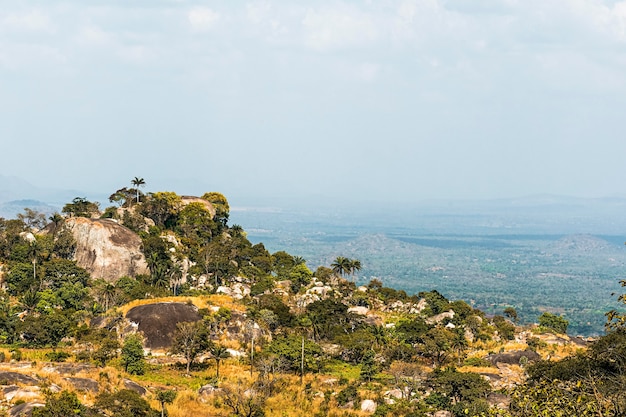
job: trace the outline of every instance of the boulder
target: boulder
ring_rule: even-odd
[[[45,404],[37,402],[27,402],[16,405],[9,410],[9,417],[31,417],[34,407],[44,407]]]
[[[145,339],[144,346],[149,349],[157,349],[170,348],[172,341],[172,337],[179,322],[192,322],[199,321],[201,318],[195,306],[184,303],[175,303],[163,302],[138,306],[131,309],[126,315],[127,319],[136,324],[137,330],[143,334]]]
[[[142,241],[136,233],[110,219],[91,219],[80,217],[66,219],[65,225],[71,232],[76,242],[76,251],[74,258],[78,265],[88,271],[93,278],[102,278],[110,282],[115,281],[124,275],[133,277],[139,274],[145,274],[149,272],[145,258],[141,250]]]
[[[523,351],[515,351],[504,353],[495,354],[491,355],[487,358],[492,364],[497,365],[498,363],[502,363],[510,365],[519,365],[521,362],[521,358],[525,357],[528,362],[532,362],[540,360],[541,358],[539,354],[533,351],[529,350]]]
[[[127,379],[123,379],[122,381],[124,388],[135,392],[141,395],[142,396],[144,396],[147,392],[146,388],[145,388],[131,380]]]
[[[367,399],[362,401],[361,406],[361,411],[369,413],[373,413],[372,414],[376,412],[377,406],[376,402],[370,399]]]
[[[93,379],[87,378],[67,377],[69,378],[65,378],[75,389],[79,391],[92,392],[96,393],[99,392],[99,383]]]
[[[2,371],[0,374],[0,384],[6,385],[9,384],[35,385],[38,385],[40,381],[38,379],[28,375],[22,374],[17,372],[7,371]]]

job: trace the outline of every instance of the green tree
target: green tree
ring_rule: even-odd
[[[161,417],[165,417],[167,414],[165,404],[172,404],[175,399],[177,395],[177,392],[172,390],[161,390],[157,392],[156,398],[161,405]]]
[[[296,334],[289,334],[291,335],[281,336],[273,339],[266,349],[266,353],[285,359],[288,369],[294,372],[298,372],[303,368],[304,372],[316,371],[320,369],[323,353],[319,345],[309,340],[304,340],[304,362],[302,355],[302,338]]]
[[[157,417],[161,414],[156,410],[151,408],[149,404],[142,396],[133,390],[123,389],[114,393],[104,392],[98,395],[93,407],[105,416],[126,417]]]
[[[351,260],[345,257],[339,256],[331,264],[331,268],[334,273],[339,276],[343,276],[349,274],[351,270]]]
[[[216,192],[208,192],[203,195],[202,198],[208,201],[212,204],[216,211],[215,215],[214,220],[220,224],[222,228],[226,227],[228,222],[229,214],[230,209],[229,204],[226,198],[223,194]]]
[[[208,351],[213,359],[216,361],[216,379],[219,380],[219,374],[221,361],[230,358],[230,353],[226,347],[217,343],[213,343],[209,346]]]
[[[115,192],[109,196],[109,202],[118,204],[121,207],[129,207],[131,203],[135,198],[136,190],[130,189],[124,187],[119,189]]]
[[[36,407],[32,409],[32,417],[85,417],[89,416],[87,407],[80,403],[77,397],[76,393],[64,390],[56,394],[51,392],[45,393],[46,403],[45,407]]]
[[[146,201],[141,206],[140,211],[142,215],[151,219],[155,222],[155,225],[161,227],[175,225],[177,217],[182,205],[182,198],[173,192],[155,192],[157,193],[150,194]]]
[[[146,366],[143,347],[142,340],[138,335],[134,334],[126,337],[123,344],[121,354],[122,365],[123,365],[126,372],[136,375],[144,375]]]
[[[64,213],[74,217],[85,217],[90,218],[99,212],[99,204],[96,202],[90,202],[85,198],[81,197],[77,197],[72,200],[72,202],[65,205],[62,210],[62,213]]]
[[[548,312],[544,312],[539,318],[539,325],[547,329],[550,329],[558,333],[565,334],[569,325],[569,321],[560,316]]]
[[[207,329],[201,321],[195,322],[184,322],[178,323],[177,328],[173,336],[172,344],[170,352],[174,354],[182,354],[185,359],[186,365],[186,373],[189,374],[191,366],[198,355],[206,351],[211,345]]]
[[[518,315],[516,309],[512,307],[506,307],[503,312],[504,316],[509,318],[515,322],[513,323],[517,323],[518,317]]]

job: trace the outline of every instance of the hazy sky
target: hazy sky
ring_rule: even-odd
[[[148,191],[171,190],[181,193],[224,192],[228,198],[246,202],[276,198],[308,201],[315,197],[346,201],[400,202],[433,198],[491,198],[545,193],[584,196],[625,194],[626,185],[626,1],[592,0],[454,0],[290,1],[80,0],[68,1],[0,0],[0,175],[16,175],[36,185],[111,193],[137,175],[146,179]]]

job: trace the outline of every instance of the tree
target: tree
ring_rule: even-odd
[[[230,354],[228,350],[225,346],[215,343],[208,348],[208,352],[210,353],[212,358],[216,361],[216,379],[219,380],[219,375],[220,365],[221,361],[230,357]]]
[[[23,221],[26,226],[30,229],[41,230],[46,224],[46,217],[44,213],[33,210],[29,208],[24,208],[24,213],[17,213],[17,219]]]
[[[165,404],[172,404],[175,399],[177,395],[177,392],[172,390],[162,390],[158,392],[156,397],[157,401],[161,404],[161,417],[165,417],[167,413],[165,408]]]
[[[142,396],[133,390],[123,389],[114,393],[103,392],[97,396],[94,406],[94,408],[106,416],[125,417],[157,417],[160,413],[156,410],[152,409],[147,401],[141,397]]]
[[[355,273],[360,271],[362,269],[362,265],[360,260],[356,259],[351,259],[349,263],[349,272],[352,277],[354,277]]]
[[[131,204],[133,199],[135,199],[135,195],[137,191],[124,187],[119,189],[115,192],[109,196],[109,202],[113,203],[117,203],[121,207],[127,207]]]
[[[219,393],[224,405],[232,411],[232,415],[236,417],[264,417],[265,415],[263,408],[267,399],[267,394],[262,390],[254,390],[255,394],[251,396],[250,391],[256,387],[247,386],[242,380],[236,384],[221,384]]]
[[[122,364],[126,372],[136,375],[143,375],[145,372],[146,364],[144,356],[144,352],[141,338],[137,334],[133,334],[126,337],[123,344],[121,355]]]
[[[191,366],[197,356],[205,351],[209,348],[211,343],[209,339],[208,331],[201,321],[195,322],[184,322],[178,323],[177,328],[173,336],[172,345],[170,352],[174,354],[182,354],[186,362],[186,373],[189,374]]]
[[[208,201],[212,204],[216,211],[214,218],[215,221],[219,223],[222,227],[226,227],[228,222],[229,214],[229,204],[227,200],[223,194],[216,192],[208,192],[203,195],[202,198]]]
[[[331,265],[332,271],[336,274],[340,276],[342,276],[348,274],[351,269],[351,260],[348,258],[346,258],[339,255]]]
[[[50,392],[45,393],[46,403],[45,407],[36,407],[32,409],[32,417],[85,417],[89,416],[87,407],[81,404],[77,397],[76,393],[64,390],[57,394]]]
[[[153,220],[157,226],[161,227],[175,224],[177,216],[180,210],[182,203],[182,198],[173,192],[155,192],[157,193],[150,194],[146,201],[141,206],[140,211],[142,215]]]
[[[62,212],[71,216],[76,217],[85,217],[90,218],[99,212],[99,204],[96,202],[89,202],[86,198],[82,197],[77,197],[72,200],[72,203],[68,203],[63,207]]]
[[[513,320],[514,323],[517,323],[518,319],[518,315],[516,309],[512,307],[506,307],[503,312],[504,316],[509,318],[509,319]]]
[[[539,318],[539,325],[545,328],[550,329],[558,333],[565,334],[569,325],[569,321],[560,316],[548,312],[544,312]]]
[[[145,182],[143,178],[138,177],[135,177],[131,180],[131,184],[135,187],[136,195],[136,202],[139,203],[139,197],[140,199],[139,191],[140,193],[139,188],[145,186]]]
[[[96,361],[101,367],[104,367],[108,361],[118,356],[118,350],[120,347],[116,332],[108,331],[103,329],[103,333],[98,341],[99,345],[97,349],[92,353],[92,359]]]

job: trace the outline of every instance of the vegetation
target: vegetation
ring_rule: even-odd
[[[131,188],[119,188],[109,199],[118,206],[106,208],[104,214],[139,234],[149,274],[108,281],[94,279],[72,259],[76,245],[62,215],[47,218],[31,210],[14,220],[0,219],[0,266],[7,288],[0,295],[0,359],[26,360],[35,368],[38,361],[86,363],[101,392],[78,396],[59,376],[46,376],[45,384],[63,384],[60,392],[44,391],[45,406],[35,409],[33,416],[181,416],[185,415],[246,416],[426,416],[445,409],[454,416],[617,416],[626,414],[626,320],[616,309],[608,314],[610,331],[584,350],[567,343],[568,318],[547,311],[536,318],[540,326],[519,326],[517,309],[508,304],[491,317],[464,301],[447,299],[439,290],[423,289],[415,295],[387,287],[376,278],[357,288],[356,275],[364,268],[359,259],[339,256],[329,265],[310,271],[304,258],[281,251],[270,253],[263,244],[252,244],[240,226],[228,224],[230,207],[223,194],[211,192],[191,201],[172,192],[141,193],[144,178],[134,177]],[[133,306],[160,300],[195,305],[199,317],[176,324],[169,349],[145,354],[145,339],[125,321],[124,314]],[[67,216],[99,217],[98,206],[78,197],[62,209]],[[126,387],[130,380],[150,388],[144,396]],[[504,396],[511,406],[499,409],[491,397]],[[528,360],[528,351],[545,359]]]

